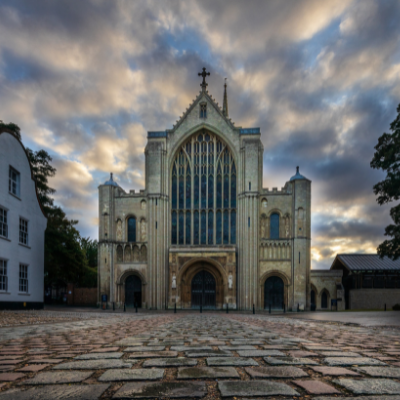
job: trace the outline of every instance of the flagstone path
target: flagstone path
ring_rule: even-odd
[[[309,321],[291,318],[235,313],[166,313],[115,314],[99,315],[93,313],[76,321],[24,327],[0,328],[0,400],[107,399],[147,399],[151,398],[180,399],[319,399],[400,400],[400,331],[352,326],[337,323]]]

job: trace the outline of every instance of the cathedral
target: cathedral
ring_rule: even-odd
[[[225,82],[222,109],[208,91],[206,79],[209,74],[203,67],[201,78],[201,91],[172,128],[160,131],[149,131],[145,153],[145,190],[126,192],[111,175],[109,180],[99,186],[99,248],[98,289],[99,300],[121,307],[135,306],[150,309],[215,309],[264,310],[310,310],[312,293],[310,264],[311,252],[311,181],[299,173],[298,167],[282,188],[263,188],[263,146],[259,127],[239,127],[229,118],[227,88]]]

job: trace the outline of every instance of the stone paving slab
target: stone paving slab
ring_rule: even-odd
[[[85,380],[90,377],[93,373],[93,371],[88,372],[76,371],[49,371],[47,372],[43,372],[30,379],[21,382],[22,385],[40,385],[38,384],[45,385],[49,384],[72,383],[79,383]]]
[[[0,373],[0,382],[10,382],[15,381],[27,375],[20,373],[12,373],[6,372],[8,373]]]
[[[318,372],[325,376],[325,375],[330,376],[347,376],[345,375],[354,376],[359,376],[361,375],[353,371],[345,368],[339,367],[315,366],[317,367],[309,367],[316,372]]]
[[[253,358],[235,357],[210,357],[212,358],[207,358],[206,361],[208,366],[239,366],[237,367],[246,366],[259,366],[258,362],[252,359]]]
[[[120,369],[108,370],[97,379],[102,382],[117,381],[137,381],[160,380],[163,378],[164,373],[164,369],[152,368],[154,369],[134,369],[128,370],[124,369]]]
[[[284,357],[277,359],[279,358],[269,357],[264,357],[264,361],[271,365],[317,365],[319,364],[315,361],[308,358],[302,358]]]
[[[363,357],[359,354],[354,352],[350,352],[332,351],[322,351],[317,353],[325,357]]]
[[[286,366],[284,367],[267,367],[249,368],[245,368],[246,372],[254,379],[271,378],[282,378],[284,379],[295,378],[310,377],[306,372],[299,368],[290,366]]]
[[[171,346],[171,351],[179,351],[177,352],[190,351],[195,352],[212,350],[214,349],[210,346]]]
[[[224,378],[239,379],[240,377],[237,371],[232,367],[194,367],[190,368],[178,368],[178,379],[213,379]]]
[[[129,359],[133,358],[137,359],[150,358],[169,358],[176,357],[178,356],[178,352],[172,351],[163,351],[161,352],[138,352],[132,353],[129,357]]]
[[[97,384],[95,385],[58,385],[41,387],[41,386],[27,389],[29,390],[17,389],[13,389],[0,393],[0,400],[79,400],[96,400],[108,389],[109,385],[105,384]]]
[[[223,346],[218,346],[220,350],[231,350],[235,351],[242,350],[256,350],[256,347],[251,345],[221,345]]]
[[[125,352],[150,352],[157,351],[157,352],[166,350],[165,349],[165,346],[139,346],[135,347],[129,347],[123,350]]]
[[[150,383],[138,382],[136,383],[129,383],[122,386],[113,397],[113,399],[133,399],[156,398],[166,397],[171,399],[180,398],[202,398],[207,392],[206,384],[203,382],[164,382]]]
[[[260,357],[279,356],[285,356],[285,354],[278,350],[240,350],[236,352],[242,357]]]
[[[114,359],[118,359],[122,357],[124,353],[120,352],[110,352],[108,353],[93,353],[85,354],[74,357],[74,360],[95,360]]]
[[[356,370],[366,374],[374,377],[395,378],[399,379],[400,377],[400,368],[384,367],[360,367]]]
[[[366,379],[358,380],[350,379],[340,378],[333,381],[335,383],[345,388],[351,392],[355,394],[383,395],[384,394],[400,394],[400,383],[396,381],[387,379]]]
[[[187,358],[183,357],[179,357],[175,358],[167,358],[153,359],[147,360],[143,363],[143,367],[174,367],[193,366],[197,365],[197,360]]]
[[[197,352],[186,352],[186,356],[192,358],[212,357],[232,357],[233,353],[231,351],[223,350],[225,351],[219,350],[209,350],[211,351]]]
[[[312,399],[314,400],[400,400],[400,396],[394,395],[396,396],[392,396],[380,395],[381,396],[376,396],[346,397],[318,397]],[[243,399],[241,400],[245,400],[247,399]]]
[[[103,369],[126,368],[131,368],[134,363],[132,360],[125,360],[105,359],[100,360],[91,360],[75,361],[69,362],[55,366],[53,369],[60,370],[68,370],[72,369],[76,370],[95,369]]]
[[[331,366],[354,366],[352,365],[359,366],[387,366],[387,364],[381,361],[370,358],[362,357],[354,357],[356,358],[348,357],[328,357],[323,360],[325,364],[327,364]]]
[[[218,389],[220,390],[222,397],[251,396],[274,396],[278,395],[291,396],[297,396],[300,394],[286,384],[278,382],[268,381],[255,380],[253,381],[242,381],[238,382],[232,381],[218,381]]]
[[[299,386],[311,394],[339,394],[341,393],[332,386],[326,383],[316,380],[294,380],[293,383]]]

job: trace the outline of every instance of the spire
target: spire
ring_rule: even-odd
[[[225,117],[229,117],[228,107],[227,92],[227,82],[226,84],[227,78],[225,78],[224,89],[223,106],[223,114]]]

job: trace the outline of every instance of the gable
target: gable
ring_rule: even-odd
[[[215,127],[220,131],[224,132],[229,131],[237,131],[237,129],[229,118],[226,118],[223,114],[222,109],[212,96],[205,91],[201,91],[197,97],[193,101],[173,127],[174,129],[168,130],[168,134],[178,133],[184,133],[199,125],[204,124],[210,125]],[[207,114],[206,118],[202,118],[200,114],[200,108],[201,104],[207,104]]]

